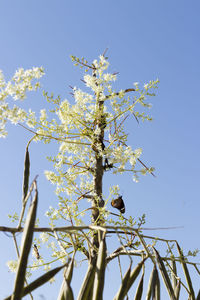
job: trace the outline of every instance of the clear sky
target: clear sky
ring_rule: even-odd
[[[17,1],[3,0],[0,4],[0,67],[8,80],[18,67],[30,68],[34,66],[43,66],[47,75],[41,81],[46,90],[70,99],[70,90],[68,85],[79,86],[81,74],[78,68],[74,68],[69,57],[71,54],[93,60],[107,48],[111,69],[119,72],[118,83],[119,88],[132,87],[133,82],[145,83],[149,80],[159,78],[160,82],[156,97],[150,100],[153,106],[150,112],[154,119],[153,123],[137,123],[133,121],[130,127],[130,141],[133,147],[143,147],[142,160],[148,165],[154,165],[156,178],[150,176],[142,177],[139,183],[133,183],[130,178],[126,178],[119,183],[126,203],[127,215],[138,217],[145,213],[147,220],[146,227],[184,226],[182,229],[150,233],[179,240],[181,246],[186,250],[199,248],[200,204],[199,198],[200,142],[199,134],[200,124],[200,98],[199,94],[200,78],[200,20],[199,16],[200,4],[199,0],[170,0],[166,1],[154,0],[137,0],[65,1],[39,0],[31,1],[21,0]],[[20,210],[21,200],[21,187],[25,146],[31,135],[18,126],[9,126],[8,138],[0,140],[0,169],[1,225],[9,225],[7,214]],[[31,148],[31,179],[39,173],[39,190],[40,194],[39,215],[43,216],[46,209],[56,200],[52,186],[46,182],[43,170],[52,168],[44,157],[51,151],[55,151],[55,147],[46,147],[35,143]],[[5,262],[15,256],[14,246],[11,239],[0,233],[1,245],[0,276],[1,283],[0,294],[1,299],[10,293],[13,283],[14,275],[8,272]],[[38,110],[46,105],[42,98],[32,94],[26,99],[26,106]],[[47,284],[44,291],[51,291],[47,298],[51,300],[56,299],[60,284],[52,287]],[[36,299],[42,299],[42,292],[38,292]],[[41,224],[46,224],[47,220],[42,217]]]

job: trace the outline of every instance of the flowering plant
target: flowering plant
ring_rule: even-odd
[[[154,169],[145,165],[141,160],[142,148],[133,149],[129,142],[125,122],[131,115],[136,121],[143,120],[153,120],[144,110],[152,106],[147,102],[147,97],[152,97],[159,81],[157,80],[145,83],[141,89],[137,82],[131,87],[117,91],[113,88],[118,73],[108,73],[109,64],[104,52],[98,59],[90,63],[84,58],[71,57],[74,64],[80,66],[86,72],[82,80],[85,86],[83,90],[72,86],[73,103],[59,97],[55,98],[43,91],[44,98],[54,107],[48,113],[46,109],[41,109],[39,117],[31,109],[27,112],[18,106],[11,107],[7,99],[10,95],[14,100],[25,99],[27,91],[37,90],[41,85],[37,80],[45,74],[43,68],[35,68],[25,71],[20,68],[9,82],[5,82],[2,72],[0,74],[0,133],[2,137],[6,137],[6,122],[19,123],[34,135],[27,145],[25,160],[22,209],[20,217],[15,213],[13,220],[19,222],[17,228],[0,228],[4,231],[12,232],[16,244],[15,232],[23,231],[21,254],[18,261],[8,261],[8,267],[17,272],[14,290],[12,299],[19,299],[47,281],[52,280],[55,274],[65,267],[64,279],[58,299],[74,299],[71,287],[72,272],[78,252],[88,261],[88,269],[77,299],[102,299],[103,292],[105,271],[108,263],[117,257],[121,268],[120,256],[128,257],[130,265],[122,280],[121,285],[114,299],[124,299],[143,268],[143,272],[136,293],[135,299],[141,299],[146,260],[150,260],[153,264],[153,270],[150,277],[147,295],[147,299],[160,299],[160,283],[158,273],[159,269],[171,299],[178,299],[181,284],[192,299],[196,299],[186,264],[197,265],[188,261],[177,242],[149,236],[143,234],[145,219],[144,215],[137,221],[131,216],[127,218],[122,215],[126,212],[125,201],[121,195],[119,185],[110,185],[108,198],[103,190],[103,178],[106,172],[117,174],[130,173],[134,181],[138,182],[139,174],[144,175],[148,173],[154,175]],[[55,140],[59,146],[57,155],[47,157],[53,164],[54,170],[45,171],[46,178],[55,185],[58,202],[56,207],[50,206],[46,214],[49,218],[49,227],[41,228],[35,227],[38,196],[36,178],[29,188],[29,174],[30,162],[28,149],[32,141],[42,141],[47,144]],[[33,246],[34,260],[31,266],[32,271],[42,265],[48,273],[24,288],[24,282],[29,274],[25,272],[28,262],[28,256],[32,243],[34,231],[41,233],[39,237],[35,238]],[[110,249],[107,240],[107,234],[113,234],[121,244],[115,250]],[[188,286],[184,284],[177,275],[176,265],[177,261],[182,264]],[[43,243],[51,250],[51,258],[48,262],[39,254]],[[155,248],[158,242],[167,245],[167,255],[163,258]],[[23,218],[27,201],[34,190],[35,196],[30,206],[27,217]],[[50,265],[57,260],[62,262],[63,266],[50,270]],[[142,259],[132,271],[133,256]],[[109,208],[108,202],[116,209],[118,213],[112,213]],[[197,252],[189,252],[187,256],[195,256]],[[177,255],[172,251],[175,245],[177,250]],[[167,273],[166,266],[168,267],[171,277]],[[147,243],[148,239],[152,239],[152,243]],[[21,226],[25,220],[24,228]]]

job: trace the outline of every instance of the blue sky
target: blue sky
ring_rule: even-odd
[[[62,0],[56,1],[49,0],[37,1],[7,1],[0,2],[0,67],[8,80],[18,67],[30,68],[34,66],[43,66],[47,74],[41,82],[46,90],[70,99],[68,85],[81,86],[81,74],[79,68],[74,68],[69,57],[71,54],[93,60],[107,48],[111,70],[119,72],[117,85],[121,88],[131,87],[136,80],[142,84],[152,79],[160,78],[160,82],[156,97],[150,100],[153,106],[150,112],[154,119],[153,123],[140,123],[140,127],[134,120],[130,126],[130,142],[133,147],[143,147],[142,160],[148,165],[154,165],[156,178],[149,176],[143,177],[137,185],[128,178],[123,179],[120,184],[128,213],[133,216],[138,217],[145,213],[147,218],[147,227],[183,226],[182,229],[155,232],[160,236],[177,239],[186,250],[199,248],[200,203],[199,198],[200,141],[199,136],[200,120],[199,116],[200,108],[199,88],[200,84],[200,42],[199,38],[200,22],[199,14],[200,4],[198,0],[138,1],[131,0],[121,1],[66,1]],[[1,217],[1,225],[9,224],[7,214],[19,211],[21,203],[21,187],[25,146],[31,135],[18,126],[8,126],[9,133],[7,139],[0,139],[0,163]],[[39,175],[40,204],[39,209],[42,217],[49,205],[56,201],[52,186],[46,183],[43,173],[43,169],[51,169],[45,157],[50,151],[55,151],[56,147],[46,147],[35,143],[31,148],[31,176]],[[12,240],[1,233],[1,239],[4,244],[1,251],[0,277],[1,281],[0,298],[4,297],[10,292],[14,276],[8,272],[4,262],[15,257]],[[41,97],[33,93],[28,96],[25,106],[38,110],[46,106]],[[57,291],[53,286],[50,299],[56,299]],[[40,291],[37,295],[38,299],[42,299]],[[46,220],[40,219],[44,225]]]

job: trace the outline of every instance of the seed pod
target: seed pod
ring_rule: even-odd
[[[28,191],[29,183],[30,167],[30,159],[29,155],[28,146],[26,148],[25,160],[24,165],[24,171],[23,188],[23,203],[27,195]]]
[[[40,259],[40,255],[36,244],[34,244],[33,247],[34,254],[37,259],[39,260]]]

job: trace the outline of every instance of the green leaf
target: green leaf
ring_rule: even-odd
[[[176,241],[177,248],[180,256],[180,260],[182,265],[185,276],[188,286],[192,300],[195,300],[195,296],[193,288],[191,279],[189,273],[187,266],[186,262],[185,264],[185,259],[182,251],[178,243]]]

